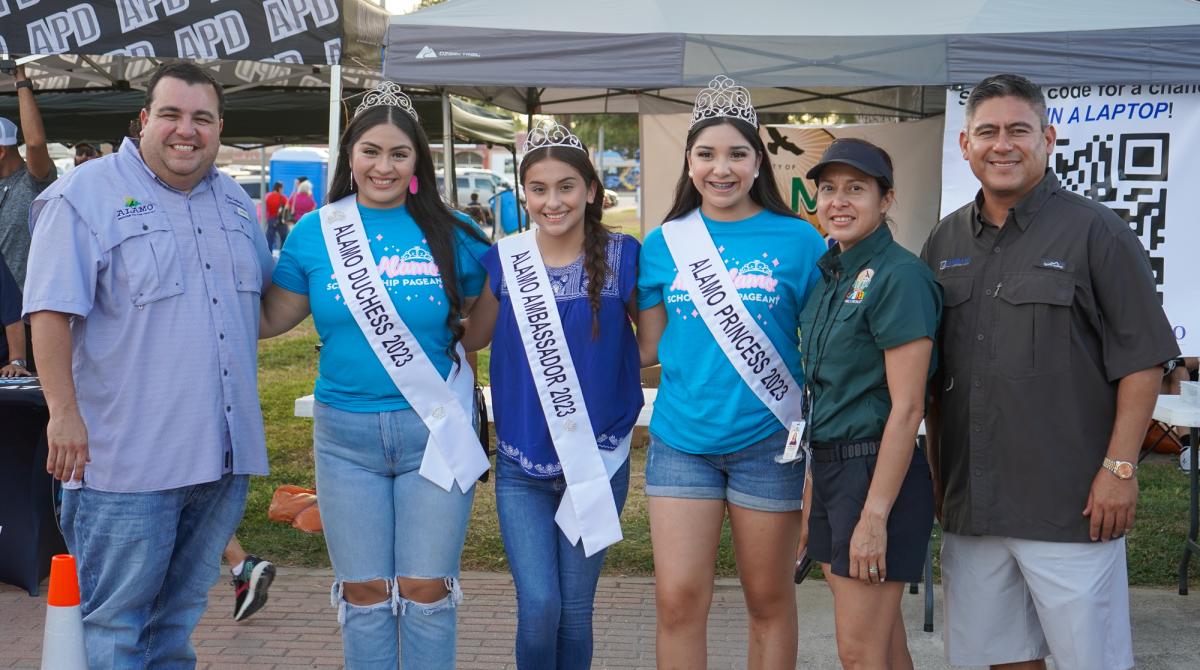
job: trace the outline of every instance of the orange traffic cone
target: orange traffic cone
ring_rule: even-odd
[[[42,652],[42,670],[87,670],[87,663],[76,564],[73,555],[61,554],[52,558],[49,589]]]

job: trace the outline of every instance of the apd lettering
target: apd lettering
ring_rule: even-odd
[[[101,32],[95,11],[90,4],[81,3],[27,24],[27,31],[31,53],[61,53],[70,50],[72,37],[77,46],[84,46],[99,39]]]
[[[151,24],[165,17],[175,15],[188,9],[191,0],[117,0],[116,3],[118,11],[122,34]],[[160,6],[163,11],[163,17],[159,16],[157,10]]]
[[[335,0],[264,0],[263,7],[272,43],[304,32],[307,28],[306,17],[312,17],[314,27],[320,27],[337,21],[340,15]]]
[[[18,11],[22,10],[35,5],[40,1],[38,0],[15,0],[16,7]],[[10,0],[0,0],[0,17],[8,16],[12,11],[9,5]]]
[[[249,45],[248,32],[241,14],[233,9],[216,15],[210,19],[205,19],[176,30],[175,35],[179,55],[184,58],[199,58],[212,59],[219,58],[222,54],[217,50],[218,45],[223,46],[225,55],[230,55],[246,49]]]

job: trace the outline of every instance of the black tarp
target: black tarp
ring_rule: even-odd
[[[381,58],[380,47],[388,18],[387,11],[365,0],[226,0],[219,3],[205,0],[0,0],[0,54],[74,54],[265,61],[316,64],[357,64],[377,69]]]
[[[285,90],[255,89],[241,91],[228,96],[221,143],[244,146],[311,143],[320,144],[327,142],[329,102],[327,88]],[[37,100],[49,141],[71,144],[82,141],[113,142],[124,136],[132,119],[136,118],[144,100],[142,91],[96,90],[71,92],[38,92]],[[511,116],[498,114],[457,99],[452,100],[456,139],[465,142],[490,142],[507,146],[513,143],[514,125]],[[413,101],[430,142],[440,142],[442,134],[441,99],[419,96]],[[0,95],[0,117],[17,119],[17,101],[15,95]],[[351,115],[361,98],[352,91],[346,91],[347,99],[342,111]]]

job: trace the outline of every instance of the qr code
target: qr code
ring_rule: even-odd
[[[1058,139],[1053,166],[1063,186],[1069,190],[1105,204],[1129,224],[1148,251],[1160,299],[1165,275],[1165,260],[1162,254],[1166,238],[1166,217],[1170,136],[1166,133],[1112,133],[1093,136],[1086,140]]]

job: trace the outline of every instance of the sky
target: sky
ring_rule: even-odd
[[[410,12],[419,4],[419,0],[386,0],[386,8],[393,14],[402,14]]]

